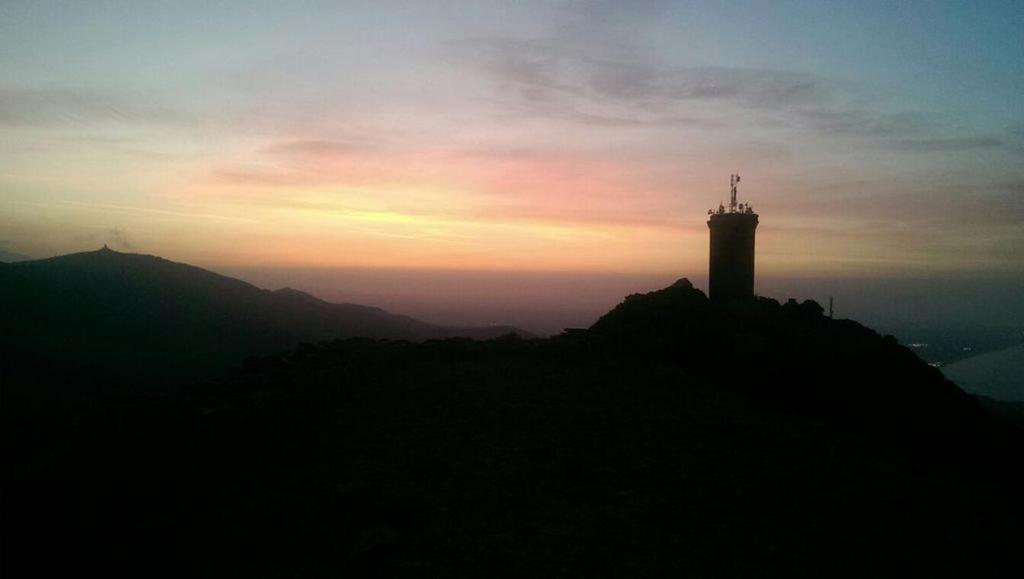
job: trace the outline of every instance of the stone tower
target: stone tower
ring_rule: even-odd
[[[758,224],[758,216],[749,204],[737,204],[737,186],[741,177],[737,174],[731,176],[731,199],[728,208],[720,204],[717,210],[709,210],[710,248],[709,277],[709,296],[712,300],[723,301],[751,299],[754,294],[755,230]]]

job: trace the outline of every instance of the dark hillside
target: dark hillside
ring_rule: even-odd
[[[54,383],[70,385],[79,393],[93,393],[85,382],[94,386],[132,388],[141,385],[152,388],[209,378],[240,363],[247,356],[273,353],[291,348],[302,342],[350,337],[395,338],[414,340],[460,336],[486,339],[517,330],[507,327],[459,329],[432,325],[375,308],[351,304],[330,304],[293,289],[270,291],[198,268],[147,255],[119,253],[105,248],[97,251],[4,265],[0,270],[0,328],[0,348],[5,354],[0,370],[9,382]]]
[[[684,284],[628,299],[593,327],[548,340],[432,340],[421,343],[356,339],[303,346],[288,354],[251,359],[231,376],[163,399],[110,400],[81,405],[48,447],[25,454],[4,473],[5,578],[100,569],[107,576],[508,576],[905,577],[928,576],[1018,577],[1023,567],[1018,554],[1024,523],[1019,466],[1021,432],[997,420],[897,344],[851,321],[827,321],[813,303],[779,305],[770,301],[719,306]]]
[[[956,449],[968,453],[977,453],[974,437],[990,427],[987,414],[976,401],[890,336],[883,336],[851,320],[832,320],[823,315],[822,308],[814,301],[780,303],[769,298],[729,303],[712,302],[683,279],[667,289],[629,297],[597,322],[586,336],[590,348],[616,355],[629,355],[642,360],[680,366],[768,403],[876,433],[885,438],[941,447],[944,454]]]

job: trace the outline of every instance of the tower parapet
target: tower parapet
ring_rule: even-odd
[[[724,301],[750,299],[754,296],[754,277],[755,231],[758,224],[758,216],[753,210],[750,204],[737,203],[737,186],[740,181],[740,175],[733,174],[730,181],[730,201],[728,209],[721,203],[718,208],[709,210],[710,248],[709,275],[709,297],[713,300]]]

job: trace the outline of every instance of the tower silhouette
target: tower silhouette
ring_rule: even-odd
[[[733,174],[730,181],[730,203],[728,208],[720,204],[717,210],[709,210],[710,248],[709,277],[709,297],[713,300],[723,301],[749,299],[754,295],[755,230],[758,224],[758,216],[749,204],[737,204],[737,186],[740,181],[740,175]]]

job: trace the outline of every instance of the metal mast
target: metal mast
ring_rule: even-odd
[[[737,210],[737,186],[740,181],[740,174],[732,174],[730,183],[731,189],[730,188],[731,195],[729,207],[729,212],[734,214]]]

